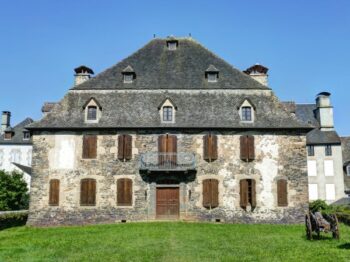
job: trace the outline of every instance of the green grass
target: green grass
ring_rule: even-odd
[[[324,234],[320,240],[306,241],[304,226],[300,225],[252,225],[224,224],[155,222],[153,223],[133,223],[74,227],[40,228],[19,227],[0,231],[0,261],[153,261],[281,261],[350,261],[350,227],[341,224],[341,241],[333,240],[330,234]]]

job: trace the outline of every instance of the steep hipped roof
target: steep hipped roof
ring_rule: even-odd
[[[334,144],[341,144],[340,138],[337,133],[336,131],[322,131],[317,128],[307,134],[307,144],[310,145],[315,145]]]
[[[41,121],[33,123],[29,128],[63,128],[65,129],[74,128],[156,128],[160,127],[179,128],[262,128],[274,129],[289,128],[304,128],[313,129],[309,125],[297,120],[297,118],[286,111],[284,107],[273,94],[267,95],[254,94],[256,95],[237,94],[237,92],[209,91],[170,91],[165,92],[155,91],[136,91],[88,92],[69,92],[61,102],[46,116]],[[98,124],[85,123],[84,118],[83,106],[92,96],[97,99],[103,108],[100,120]],[[162,123],[159,115],[159,104],[169,97],[177,107],[175,124],[166,124]],[[247,98],[256,106],[254,123],[241,123],[238,108],[243,100]]]
[[[261,84],[239,70],[234,68],[229,64],[191,38],[177,38],[178,42],[178,46],[176,50],[168,50],[166,43],[167,39],[155,39],[150,42],[133,54],[117,64],[87,81],[72,88],[81,90],[90,89],[202,89],[222,89],[226,88],[231,89],[269,89],[268,87]],[[220,71],[220,79],[214,83],[209,83],[205,77],[205,71],[212,64],[216,69]],[[137,77],[132,83],[124,84],[122,74],[124,69],[131,66]]]
[[[24,127],[26,126],[34,122],[33,121],[31,118],[27,118],[25,119],[14,127],[13,126],[12,130],[14,133],[11,140],[5,140],[4,138],[4,134],[0,136],[0,145],[8,145],[17,144],[24,145],[28,145],[32,144],[32,143],[31,139],[27,140],[24,140],[23,137],[23,132],[28,130]]]

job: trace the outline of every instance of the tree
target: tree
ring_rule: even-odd
[[[24,209],[28,209],[29,205],[29,195],[28,191],[27,184],[23,178],[23,174],[16,171],[10,172],[6,172],[0,169],[0,211],[20,210]]]

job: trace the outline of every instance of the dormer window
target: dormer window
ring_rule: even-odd
[[[4,139],[7,140],[11,140],[12,139],[12,135],[13,135],[12,131],[5,131],[4,135]]]
[[[97,107],[95,106],[88,106],[87,116],[87,120],[96,120],[97,118]]]
[[[83,107],[85,118],[85,122],[88,123],[98,123],[99,119],[101,118],[102,112],[102,108],[101,106],[95,98],[91,97],[85,104]]]
[[[219,77],[219,71],[215,66],[211,65],[210,65],[205,72],[205,76],[210,83],[217,82],[217,81]]]
[[[133,68],[130,65],[128,66],[122,71],[123,77],[123,82],[126,83],[133,83],[134,79],[136,79],[136,74]]]
[[[163,121],[166,122],[171,122],[173,118],[173,108],[170,106],[164,106],[163,109]]]
[[[177,40],[173,37],[169,37],[169,38],[166,43],[167,43],[167,46],[168,50],[173,51],[177,49],[178,45],[178,40]]]
[[[30,138],[30,132],[28,131],[24,131],[23,134],[23,140],[29,140]]]
[[[254,122],[255,118],[255,108],[251,101],[248,99],[244,99],[244,100],[237,109],[239,110],[239,114],[240,116],[241,122],[251,123]]]
[[[177,107],[170,98],[166,98],[158,107],[159,112],[161,120],[162,123],[171,124],[171,123],[175,123],[175,115],[177,108]]]

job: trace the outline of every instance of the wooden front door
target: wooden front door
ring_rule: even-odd
[[[159,219],[178,219],[179,217],[179,188],[173,187],[160,187],[162,188],[157,188],[156,199],[156,218]]]

